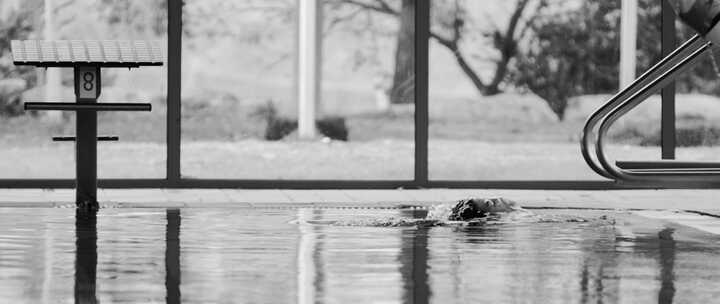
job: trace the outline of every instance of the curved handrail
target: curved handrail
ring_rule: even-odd
[[[656,180],[668,181],[670,176],[678,178],[671,178],[675,181],[680,181],[707,180],[702,178],[702,174],[698,175],[697,172],[684,172],[671,170],[663,172],[658,172],[650,174],[631,174],[611,163],[608,159],[604,152],[603,147],[610,126],[621,117],[668,84],[672,82],[679,73],[683,73],[689,70],[702,59],[702,55],[712,46],[710,42],[705,41],[702,45],[688,56],[684,58],[670,69],[636,92],[629,98],[610,111],[601,121],[595,148],[598,161],[602,166],[610,175],[619,180],[639,181]]]
[[[585,123],[581,137],[581,150],[583,158],[591,169],[600,175],[612,179],[616,178],[604,169],[602,165],[595,161],[590,151],[591,143],[594,138],[594,131],[596,126],[607,114],[629,98],[631,98],[637,91],[646,86],[648,81],[652,82],[659,76],[665,72],[665,67],[669,66],[677,60],[684,58],[706,43],[701,36],[695,35],[644,73],[636,80],[631,84],[615,95],[608,101],[593,112],[588,118]]]

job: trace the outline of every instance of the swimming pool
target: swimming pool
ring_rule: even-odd
[[[629,212],[590,210],[531,210],[548,221],[493,221],[477,225],[409,226],[394,227],[356,224],[425,217],[428,211],[421,208],[305,208],[286,206],[281,208],[194,208],[172,209],[112,208],[101,209],[96,217],[76,214],[74,208],[0,208],[0,299],[8,303],[134,302],[213,303],[369,303],[584,302],[709,302],[720,296],[717,284],[720,279],[720,238],[710,233]]]

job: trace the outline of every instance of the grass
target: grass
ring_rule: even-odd
[[[297,141],[292,135],[283,141],[267,142],[262,139],[267,121],[261,112],[268,101],[258,98],[238,98],[231,94],[208,94],[206,98],[188,96],[183,100],[182,123],[182,173],[187,178],[272,179],[413,179],[414,114],[412,107],[398,107],[389,112],[376,112],[371,92],[356,88],[330,88],[332,95],[345,97],[325,100],[322,108],[327,113],[345,117],[349,128],[349,142]],[[599,179],[584,163],[579,153],[578,138],[586,116],[610,96],[585,96],[571,101],[565,121],[559,121],[540,98],[532,95],[506,94],[490,97],[463,97],[436,93],[432,96],[430,106],[430,174],[432,179],[486,180]],[[165,176],[165,106],[163,98],[150,98],[154,106],[153,113],[104,113],[100,115],[100,134],[120,135],[120,143],[101,143],[99,161],[100,176],[116,178],[156,178]],[[3,119],[0,125],[0,178],[72,177],[74,173],[72,144],[50,142],[50,136],[75,133],[71,115],[67,121],[56,123],[31,115]],[[638,139],[656,133],[650,126],[659,126],[659,100],[650,100],[621,121],[613,131],[615,155],[627,159],[659,159],[659,148],[637,146]],[[678,115],[708,122],[720,117],[720,102],[714,97],[691,95],[678,97]],[[682,148],[678,158],[712,160],[716,153],[712,146]],[[279,102],[280,115],[292,116],[292,104]]]
[[[380,140],[360,142],[283,141],[271,142],[256,140],[243,140],[231,142],[199,141],[182,143],[182,175],[187,178],[267,179],[408,180],[413,178],[413,142],[408,140]],[[577,145],[572,143],[494,143],[458,140],[431,140],[429,148],[430,178],[439,180],[601,180],[583,162]],[[59,144],[5,149],[0,149],[0,178],[72,178],[74,174],[73,147],[67,144]],[[165,171],[165,152],[163,144],[155,143],[103,143],[99,150],[99,176],[105,178],[163,178]],[[658,148],[631,146],[612,146],[611,155],[625,159],[657,159],[660,153]],[[679,148],[678,159],[712,160],[717,157],[717,149],[709,147]]]

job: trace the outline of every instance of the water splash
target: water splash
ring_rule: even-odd
[[[464,220],[451,220],[459,205],[469,200],[462,200],[456,203],[446,203],[429,206],[426,217],[416,218],[408,216],[380,216],[314,220],[292,221],[296,224],[302,223],[313,225],[323,225],[357,227],[436,227],[448,226],[452,227],[475,226],[492,225],[516,223],[593,223],[614,224],[613,220],[604,215],[596,218],[590,218],[572,214],[544,213],[537,213],[523,208],[516,204],[512,204],[512,208],[488,213],[480,217]]]

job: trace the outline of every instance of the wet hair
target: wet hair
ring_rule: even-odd
[[[479,218],[487,216],[487,212],[479,207],[474,201],[474,199],[463,199],[458,202],[452,209],[450,214],[447,220],[454,221],[464,221],[476,218]]]

